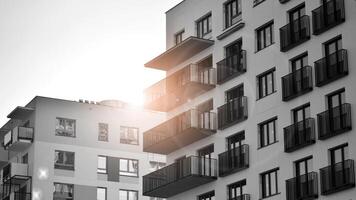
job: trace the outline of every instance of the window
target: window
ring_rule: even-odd
[[[232,101],[236,99],[244,96],[244,85],[242,84],[239,85],[226,91],[225,94],[225,101],[228,102]]]
[[[150,170],[151,172],[156,171],[166,166],[166,163],[153,161],[151,161],[149,162],[150,166]]]
[[[175,43],[176,45],[182,42],[183,40],[183,35],[185,31],[183,30],[175,34]]]
[[[225,16],[225,28],[228,28],[236,23],[241,20],[242,8],[241,4],[241,0],[230,0],[226,2],[224,6]]]
[[[337,116],[341,116],[342,114],[342,110],[341,108],[342,106],[345,102],[345,89],[343,88],[341,89],[331,93],[326,96],[327,100],[327,107],[329,111],[334,112],[333,115]],[[334,109],[337,107],[341,109]]]
[[[213,191],[206,193],[198,196],[198,200],[215,200],[215,192]]]
[[[70,152],[64,151],[55,150],[55,163],[54,168],[56,169],[73,170],[74,170],[75,153],[74,152]]]
[[[210,145],[201,149],[197,152],[200,159],[201,170],[201,174],[203,175],[210,176],[212,173],[213,175],[213,167],[212,160],[211,160],[213,156],[214,150],[214,144]]]
[[[138,160],[128,159],[126,159],[120,158],[120,170],[119,174],[125,176],[131,176],[138,177]]]
[[[28,153],[27,153],[23,155],[22,158],[22,163],[24,164],[28,164]]]
[[[138,200],[138,191],[128,190],[120,190],[119,195],[119,199],[122,200]]]
[[[291,59],[291,71],[294,72],[308,65],[308,53],[306,53],[308,52],[304,53],[300,55],[295,58]]]
[[[101,141],[108,141],[108,124],[104,123],[99,123],[99,129],[98,140]]]
[[[236,199],[243,199],[242,197],[244,193],[243,194],[243,190],[246,185],[246,178],[245,180],[239,181],[234,183],[230,185],[228,185],[228,192],[229,198],[227,198],[231,200]]]
[[[330,157],[329,161],[331,165],[335,165],[339,163],[346,162],[344,161],[348,159],[348,144],[347,143],[340,145],[336,147],[329,149],[329,153]]]
[[[260,148],[262,148],[277,142],[276,125],[277,117],[275,117],[259,124],[259,135],[260,145],[259,143]]]
[[[273,44],[274,42],[274,35],[273,31],[274,25],[273,21],[271,22],[269,22],[256,30],[257,44],[257,51],[259,51]]]
[[[311,172],[312,172],[313,167],[312,166],[312,156],[310,156],[305,158],[304,158],[294,162],[295,166],[295,177],[299,177],[299,176],[307,174]]]
[[[333,55],[335,56],[339,56],[336,53],[340,50],[342,49],[342,36],[340,35],[328,41],[323,44],[324,46],[324,51],[325,57],[332,57]],[[331,62],[330,60],[329,62]]]
[[[272,69],[267,71],[262,74],[257,76],[257,98],[260,99],[265,97],[275,92],[275,72],[275,68]]]
[[[107,197],[107,189],[102,187],[98,187],[97,190],[97,200],[105,200],[107,199],[106,195]]]
[[[131,127],[127,127],[121,126],[120,129],[120,143],[125,144],[138,145],[139,143],[139,139],[138,135],[139,133],[139,129],[137,128]]]
[[[98,164],[97,173],[105,173],[103,174],[107,173],[107,157],[105,156],[98,156]]]
[[[75,137],[76,121],[72,119],[58,118],[56,118],[56,135],[58,136]]]
[[[279,168],[277,168],[260,174],[261,184],[261,189],[262,195],[261,193],[261,198],[265,198],[278,194],[278,172]]]
[[[197,30],[197,37],[202,38],[203,38],[210,33],[211,33],[212,29],[212,16],[210,12],[209,14],[208,14],[200,19],[196,22]]]
[[[309,118],[310,118],[310,103],[307,103],[292,110],[292,117],[294,124],[298,123],[299,122],[304,121]]]
[[[53,199],[67,200],[71,200],[74,199],[74,186],[73,184],[55,183],[54,184],[54,188]]]
[[[266,0],[253,0],[253,5],[256,6],[265,1]]]

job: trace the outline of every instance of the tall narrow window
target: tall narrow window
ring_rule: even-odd
[[[125,144],[138,145],[139,143],[139,129],[134,127],[127,127],[121,126],[120,129],[120,143]]]
[[[97,190],[97,200],[106,200],[107,198],[107,189],[102,187],[98,187]]]
[[[257,76],[257,98],[260,99],[269,95],[275,92],[275,68],[272,68],[272,69]]]
[[[119,194],[119,200],[138,200],[138,191],[130,190],[126,190],[120,189]]]
[[[264,198],[265,198],[278,194],[278,172],[279,168],[278,168],[265,172],[264,172],[260,174],[261,184],[261,197]]]
[[[201,38],[205,38],[208,34],[212,32],[212,16],[210,12],[209,14],[208,14],[200,19],[196,22],[197,30],[197,37]]]
[[[56,169],[73,170],[74,170],[75,153],[73,152],[69,152],[65,151],[55,150],[55,155],[54,168]]]
[[[236,23],[241,20],[242,8],[241,4],[241,0],[230,0],[226,2],[224,6],[225,16],[225,28],[228,28]]]
[[[311,104],[307,103],[292,110],[292,116],[294,124],[298,123],[299,122],[304,121],[309,118],[310,118],[310,105]]]
[[[108,141],[108,128],[109,130],[108,124],[104,123],[99,123],[99,131],[98,140],[101,141]]]
[[[103,174],[107,173],[107,157],[105,156],[98,156],[98,164],[97,173],[105,173]]]
[[[201,173],[202,175],[211,176],[213,169],[212,159],[214,151],[214,146],[213,144],[198,150],[198,156],[200,157],[201,167]]]
[[[129,159],[120,158],[120,170],[119,174],[125,176],[129,176],[138,177],[138,164],[139,166],[138,160],[130,159]]]
[[[175,43],[176,45],[182,42],[183,40],[183,35],[185,31],[183,30],[175,34],[174,39],[175,37]]]
[[[260,148],[262,148],[277,142],[276,125],[277,117],[275,117],[259,124],[259,142]]]
[[[229,200],[242,199],[243,199],[243,194],[244,188],[246,185],[246,178],[245,180],[239,181],[232,184],[228,185],[228,192]]]
[[[57,136],[75,137],[76,121],[72,119],[58,118],[56,118],[56,129],[55,131]]]
[[[198,196],[198,200],[215,200],[215,192],[213,191],[206,193]]]
[[[273,21],[271,21],[256,30],[256,36],[257,42],[256,40],[257,46],[257,51],[259,51],[273,44],[274,42],[274,25]]]

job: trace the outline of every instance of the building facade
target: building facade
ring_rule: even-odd
[[[1,199],[8,200],[91,200],[115,200],[119,199],[127,200],[150,199],[142,196],[141,181],[141,176],[162,167],[165,163],[165,156],[142,152],[143,144],[142,132],[164,119],[162,113],[154,112],[132,107],[123,102],[114,100],[98,102],[80,101],[80,102],[41,97],[36,97],[24,107],[16,107],[8,116],[9,120],[0,130],[3,148],[1,150]]]
[[[207,200],[218,199],[241,200],[260,199],[283,200],[319,199],[328,200],[356,198],[354,160],[356,156],[356,137],[352,127],[355,123],[355,115],[356,92],[352,79],[356,74],[352,67],[356,65],[356,39],[356,1],[351,0],[186,0],[166,12],[166,51],[145,64],[145,67],[166,71],[167,77],[146,90],[146,108],[167,112],[168,119],[144,133],[144,152],[167,154],[167,166],[143,176],[143,195],[148,196],[166,198],[170,200]]]

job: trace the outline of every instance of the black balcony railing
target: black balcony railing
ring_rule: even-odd
[[[229,200],[250,200],[250,194],[245,194],[232,198],[227,199]]]
[[[177,116],[149,130],[144,133],[144,140],[143,145],[144,151],[154,153],[167,154],[175,150],[183,147],[196,141],[209,136],[216,132],[216,113],[210,112],[205,112],[193,109],[180,114]]]
[[[14,200],[32,200],[32,194],[30,193],[19,192],[15,192],[14,195]]]
[[[315,70],[316,86],[320,87],[329,83],[345,76],[348,75],[348,57],[347,50],[343,49],[341,49],[336,52],[325,57],[315,62]]]
[[[240,171],[249,167],[249,146],[246,144],[241,146],[234,149],[229,150],[220,154],[219,155],[219,176],[224,176]]]
[[[284,128],[284,142],[285,152],[291,152],[304,147],[315,143],[315,121],[313,118],[309,118]]]
[[[286,180],[286,200],[307,200],[314,199],[318,198],[318,179],[317,174],[316,172],[312,172],[310,173],[298,176],[297,177]]]
[[[306,93],[312,90],[314,88],[313,87],[312,66],[305,66],[300,69],[293,72],[283,77],[282,78],[282,89],[283,101],[287,101],[297,97]]]
[[[176,162],[163,168],[144,176],[143,177],[143,194],[146,196],[158,197],[163,198],[167,198],[182,192],[189,190],[193,188],[209,182],[213,181],[217,179],[217,160],[200,157],[192,156]]]
[[[283,53],[306,41],[310,39],[310,20],[309,16],[305,15],[301,17],[280,28],[280,45],[281,45],[280,49]]]
[[[347,103],[346,103],[339,106],[333,108],[317,115],[318,121],[318,125],[319,139],[322,140],[341,134],[346,132],[352,129],[351,112],[351,105]]]
[[[321,195],[326,195],[334,193],[354,187],[355,187],[355,176],[354,161],[352,160],[345,160],[345,161],[334,164],[321,169],[320,169]]]
[[[218,108],[218,128],[221,130],[231,126],[237,123],[247,119],[248,115],[247,98],[248,97],[242,96],[244,97],[239,97],[232,100],[223,105]]]
[[[217,63],[217,84],[221,84],[225,82],[246,72],[246,51],[241,49],[240,54],[229,56],[222,60]]]
[[[345,21],[345,9],[344,0],[329,0],[329,1],[312,11],[313,23],[313,33],[314,35],[318,35],[342,23]]]

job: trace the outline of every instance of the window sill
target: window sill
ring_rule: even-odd
[[[276,141],[267,145],[262,147],[258,147],[257,150],[260,150],[273,145],[274,144],[278,143],[279,142],[277,139]]]
[[[242,20],[239,21],[233,25],[223,30],[223,32],[219,35],[217,37],[218,40],[221,40],[227,37],[237,31],[241,29],[245,26],[245,22]]]
[[[265,197],[259,199],[259,200],[266,199],[276,196],[282,194],[280,192],[275,194]]]
[[[265,99],[265,98],[274,94],[278,92],[277,91],[276,89],[275,91],[267,95],[260,98],[256,99],[256,101],[261,101],[259,100]]]

